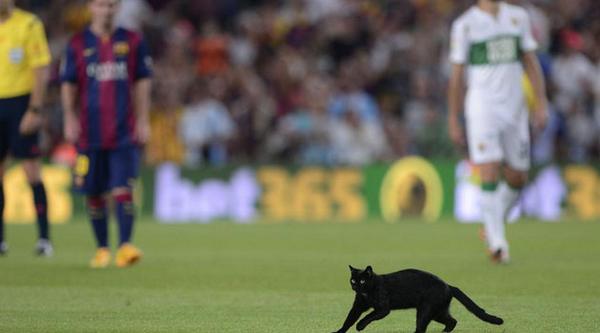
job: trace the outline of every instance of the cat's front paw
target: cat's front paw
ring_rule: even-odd
[[[356,329],[359,331],[361,331],[365,329],[368,324],[367,322],[361,321],[356,325]]]

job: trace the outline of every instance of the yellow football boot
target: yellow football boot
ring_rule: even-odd
[[[117,252],[116,256],[115,261],[116,266],[121,268],[130,266],[138,262],[142,258],[143,254],[139,249],[128,243],[124,243],[126,244],[121,245]]]
[[[94,256],[91,260],[90,263],[90,267],[93,268],[105,268],[110,264],[111,258],[111,254],[108,248],[98,248]]]

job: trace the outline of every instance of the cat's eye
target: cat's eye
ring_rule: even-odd
[[[365,282],[365,280],[360,280],[360,284],[364,284]]]
[[[351,279],[351,283],[354,284],[357,282],[353,279]]]

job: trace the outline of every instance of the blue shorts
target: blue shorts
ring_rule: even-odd
[[[35,158],[40,156],[39,137],[37,132],[30,135],[22,135],[19,131],[19,127],[22,119],[29,106],[30,95],[25,95],[12,98],[8,98],[0,99],[0,161],[3,161],[9,153],[12,157],[20,159],[26,159]]]
[[[75,191],[92,196],[101,195],[107,193],[113,189],[121,187],[125,187],[132,188],[134,182],[138,175],[140,148],[136,146],[132,147],[126,147],[104,150],[96,150],[80,151],[77,158],[74,173],[73,183]]]

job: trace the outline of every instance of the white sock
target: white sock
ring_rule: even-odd
[[[520,191],[512,188],[507,183],[503,181],[499,185],[497,189],[498,199],[501,203],[502,215],[503,222],[507,220],[510,210],[512,209],[519,199]]]
[[[508,243],[506,236],[505,228],[506,224],[504,219],[501,217],[503,217],[502,210],[498,211],[500,212],[497,217],[496,229],[497,241],[497,246],[494,250],[502,249],[503,255],[508,256],[508,252],[509,248]],[[497,198],[499,205],[501,204],[499,200]]]
[[[498,199],[497,191],[491,191],[481,190],[481,201],[482,215],[488,246],[491,251],[495,251],[503,248],[506,244],[504,233],[504,223],[502,219],[502,208],[499,200]]]

